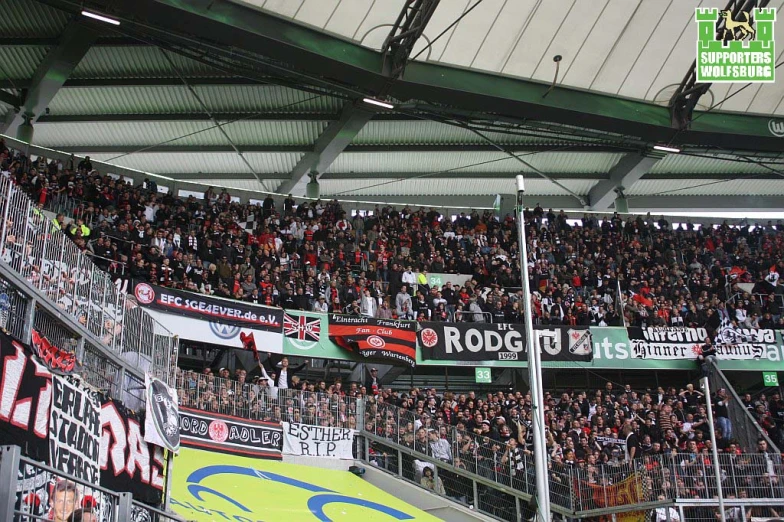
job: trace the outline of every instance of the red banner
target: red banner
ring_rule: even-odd
[[[403,362],[413,367],[416,363],[416,348],[417,340],[416,335],[417,323],[412,321],[399,321],[330,314],[329,319],[329,337],[332,342],[348,350],[356,352],[364,357],[395,362]]]

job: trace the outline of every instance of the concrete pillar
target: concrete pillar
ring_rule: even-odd
[[[306,197],[316,199],[320,198],[320,186],[318,180],[318,173],[313,172],[310,174],[311,180],[306,187]]]
[[[17,128],[16,134],[16,138],[28,144],[32,142],[34,134],[34,129],[29,116],[25,116],[23,121]]]
[[[616,197],[614,204],[615,206],[615,211],[619,213],[628,213],[629,211],[628,201],[625,196],[620,195]]]

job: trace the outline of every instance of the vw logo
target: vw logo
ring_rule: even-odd
[[[775,136],[780,138],[784,136],[784,120],[775,120],[771,119],[768,124],[769,131]]]
[[[210,322],[209,326],[213,334],[218,337],[225,340],[230,340],[236,338],[240,332],[241,328],[237,326],[214,322]]]

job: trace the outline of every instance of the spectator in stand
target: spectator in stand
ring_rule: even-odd
[[[500,320],[499,301],[506,321],[522,322],[519,287],[516,222],[511,215],[500,219],[491,213],[463,212],[453,221],[439,218],[435,211],[379,206],[371,217],[358,214],[349,219],[338,201],[297,203],[290,195],[280,202],[280,214],[274,196],[268,195],[260,206],[232,202],[229,191],[208,189],[201,200],[154,192],[151,182],[134,186],[94,171],[88,158],[75,170],[67,163],[32,161],[3,147],[2,168],[20,186],[35,195],[41,179],[56,187],[46,204],[79,197],[73,217],[83,222],[67,228],[81,249],[95,251],[102,236],[111,238],[103,266],[120,277],[246,300],[252,292],[235,290],[236,273],[243,284],[250,269],[259,291],[253,302],[276,305],[288,304],[286,286],[291,285],[291,294],[306,296],[295,302],[298,309],[312,309],[321,294],[331,306],[337,293],[341,310],[353,302],[343,295],[345,286],[358,285],[357,299],[361,301],[367,288],[380,307],[385,298],[393,299],[392,315],[403,313],[396,299],[404,283],[407,295],[421,289],[429,306],[423,317],[443,320],[445,308],[447,320]],[[532,265],[528,280],[535,291],[534,321],[539,324],[662,326],[706,327],[712,336],[723,326],[784,328],[781,310],[782,291],[778,275],[784,268],[780,246],[784,240],[782,224],[697,226],[687,222],[674,227],[663,218],[648,216],[571,219],[565,212],[535,210],[524,213]],[[465,274],[473,277],[463,286],[444,285],[431,289],[419,282],[414,267],[423,275],[429,272]],[[168,273],[163,258],[183,264],[182,269]],[[753,283],[753,293],[745,293],[737,284]],[[410,304],[409,309],[417,319],[423,310]],[[208,277],[190,277],[202,267]],[[220,261],[220,269],[215,276],[209,269]]]

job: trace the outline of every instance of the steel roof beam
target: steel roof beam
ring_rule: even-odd
[[[48,105],[95,41],[97,34],[89,27],[79,22],[71,22],[66,28],[61,37],[59,45],[49,50],[46,56],[36,69],[25,97],[22,107],[11,120],[4,122],[0,128],[0,132],[5,133],[12,132],[28,118],[32,123],[43,113]]]
[[[4,90],[0,90],[0,102],[4,103],[12,107],[17,109],[21,106],[22,102],[22,98]]]
[[[37,37],[33,36],[31,37],[0,37],[0,46],[5,47],[52,47],[60,45],[62,38],[55,38]],[[96,39],[92,46],[93,47],[140,47],[144,46],[151,47],[146,43],[136,39],[127,37],[102,37]]]
[[[588,196],[590,210],[601,211],[608,209],[615,200],[618,193],[629,188],[646,174],[653,166],[666,155],[650,153],[649,154],[627,154],[610,170],[608,179],[601,182],[592,188]]]
[[[768,132],[768,117],[744,114],[708,113],[694,122],[693,128],[674,135],[668,109],[648,102],[620,99],[609,95],[557,86],[545,100],[541,95],[550,88],[546,84],[435,63],[413,61],[407,65],[404,76],[392,84],[389,94],[400,100],[422,100],[517,118],[574,125],[633,136],[646,143],[664,142],[752,150],[781,150],[780,140]],[[382,54],[358,44],[236,2],[221,0],[183,2],[179,0],[138,0],[133,2],[114,2],[112,13],[123,20],[123,26],[142,34],[148,34],[171,45],[201,43],[212,48],[236,47],[249,54],[254,52],[259,64],[289,77],[296,75],[302,82],[323,86],[326,81],[342,92],[359,91],[364,95],[380,92],[390,79],[382,74]],[[81,4],[62,0],[38,0],[43,3],[77,15]]]
[[[327,170],[335,160],[349,145],[358,134],[367,122],[373,118],[374,113],[357,107],[351,103],[345,103],[339,120],[331,123],[323,132],[316,141],[312,150],[304,155],[291,171],[289,180],[279,185],[276,192],[285,193],[290,193],[300,196],[304,195],[307,177],[312,172],[317,176]]]
[[[38,124],[49,123],[83,123],[106,122],[146,122],[150,123],[163,122],[206,122],[211,121],[202,113],[169,113],[165,114],[93,114],[71,115],[50,114],[41,116],[38,120]],[[251,121],[330,121],[339,119],[339,114],[325,113],[279,113],[270,112],[266,113],[212,113],[217,121],[231,121],[236,120]]]
[[[420,152],[445,153],[454,152],[499,152],[495,147],[484,144],[399,144],[391,145],[375,144],[371,145],[346,145],[340,152],[353,153],[397,153]],[[505,146],[509,152],[524,153],[579,153],[583,154],[624,152],[624,149],[604,146],[578,146],[565,149],[552,145],[521,144]],[[322,149],[318,164],[320,168],[327,168],[328,151],[326,146],[319,147],[317,143],[316,147],[308,145],[242,145],[243,152],[269,153],[312,153]],[[145,149],[142,153],[159,153],[163,152],[180,153],[234,152],[233,147],[226,145],[164,145]],[[122,154],[134,152],[146,145],[93,145],[85,144],[73,146],[51,145],[54,149],[70,152],[113,153]],[[343,134],[339,136],[341,140],[347,139],[348,125],[343,125]],[[312,159],[302,158],[307,163]]]

